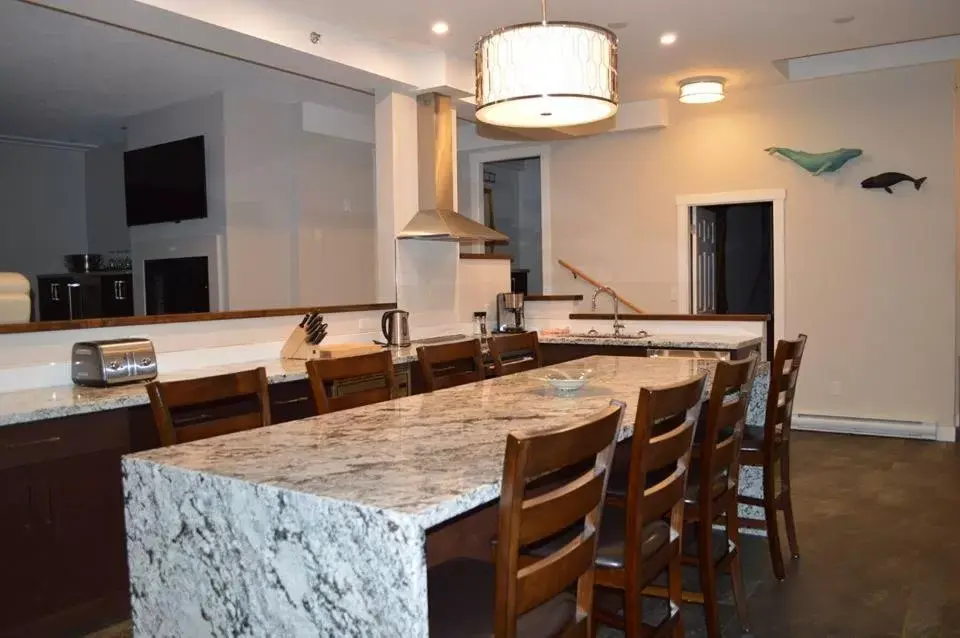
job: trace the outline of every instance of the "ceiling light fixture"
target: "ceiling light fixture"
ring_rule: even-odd
[[[721,101],[725,98],[724,90],[725,82],[724,78],[710,77],[702,77],[700,78],[693,78],[685,80],[680,83],[680,92],[679,101],[686,104],[702,104],[713,103]]]
[[[666,46],[674,44],[677,40],[677,34],[672,32],[668,32],[660,35],[660,44]]]
[[[575,22],[546,22],[546,0],[541,0],[542,22],[513,25],[498,29],[483,37],[476,45],[476,116],[481,122],[504,127],[542,128],[572,126],[606,119],[616,113],[619,104],[617,64],[617,36],[612,32],[599,26]]]
[[[434,34],[441,35],[447,34],[449,30],[449,26],[447,22],[441,21],[437,21],[432,25],[431,29]]]

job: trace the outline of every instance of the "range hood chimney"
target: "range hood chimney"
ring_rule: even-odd
[[[399,239],[447,240],[466,242],[507,242],[509,237],[460,214],[454,210],[453,191],[454,162],[453,151],[454,130],[453,109],[450,96],[433,93],[418,96],[419,211],[398,234]]]

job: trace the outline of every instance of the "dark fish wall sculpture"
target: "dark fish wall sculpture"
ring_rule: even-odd
[[[892,187],[902,182],[907,181],[912,182],[918,192],[927,179],[926,177],[914,178],[908,175],[897,172],[886,172],[867,178],[861,182],[861,186],[865,189],[882,189],[889,193],[893,193]]]
[[[835,172],[850,160],[862,155],[862,149],[854,149],[842,148],[834,151],[822,153],[810,153],[782,147],[769,147],[764,150],[771,154],[777,154],[792,161],[814,175],[817,176],[825,172]]]

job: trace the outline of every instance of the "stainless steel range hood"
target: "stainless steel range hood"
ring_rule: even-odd
[[[507,236],[473,220],[459,214],[454,210],[453,191],[454,168],[453,143],[454,129],[453,110],[450,97],[439,94],[426,94],[418,97],[419,210],[410,221],[398,234],[399,239],[447,240],[466,242],[507,242]]]

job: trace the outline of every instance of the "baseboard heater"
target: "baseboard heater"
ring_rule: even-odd
[[[937,427],[934,423],[911,421],[899,421],[878,419],[856,418],[798,414],[793,418],[792,427],[796,430],[865,435],[901,438],[908,438],[928,440],[937,440]]]

